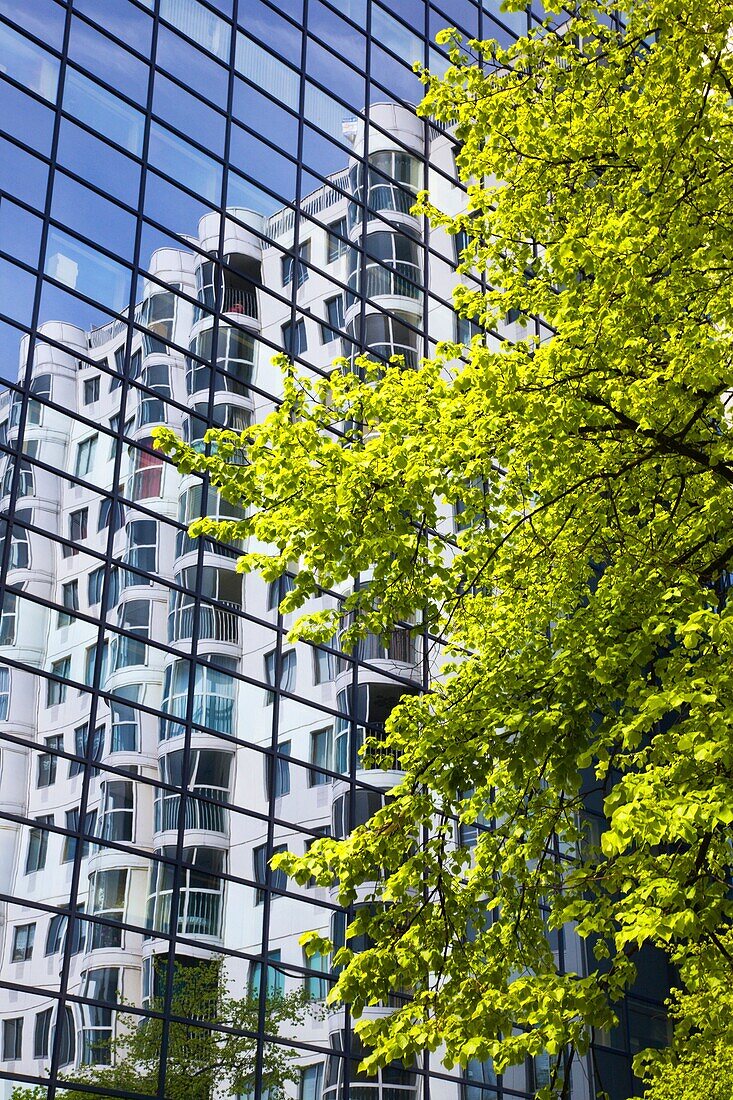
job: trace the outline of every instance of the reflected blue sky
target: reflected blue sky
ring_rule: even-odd
[[[346,167],[352,149],[341,128],[346,118],[385,98],[418,102],[423,88],[411,70],[411,60],[424,58],[424,0],[371,1],[373,83],[365,81],[367,0],[310,0],[304,96],[305,125],[299,138],[297,114],[301,99],[302,15],[301,0],[247,0],[239,5],[238,29],[230,25],[231,1],[221,0],[204,8],[195,0],[161,0],[148,156],[142,215],[160,227],[142,222],[140,259],[143,267],[154,248],[175,241],[169,234],[194,234],[199,218],[221,202],[231,35],[236,34],[236,75],[232,88],[232,126],[226,203],[269,215],[296,199],[298,144],[303,156],[302,190],[305,194],[321,185],[320,179]],[[150,54],[153,0],[74,0],[58,139],[56,173],[50,213],[53,220],[44,267],[46,273],[98,301],[101,309],[125,309],[130,288],[127,264],[133,260],[141,171],[150,67],[137,53]],[[0,79],[0,130],[44,156],[50,157],[59,62],[53,51],[61,49],[65,6],[52,0],[0,0],[0,15],[17,26],[0,21],[0,54],[4,79]],[[0,199],[0,249],[3,253],[2,313],[29,325],[33,302],[33,276],[12,265],[13,259],[33,267],[38,259],[41,221],[12,198],[42,212],[46,197],[48,166],[0,135],[0,186],[8,196]],[[94,322],[93,307],[59,287],[46,286],[41,297],[40,320],[62,317],[83,326]],[[445,0],[430,12],[430,34],[452,21],[470,35],[478,29],[479,8],[470,0]],[[522,29],[524,15],[501,13],[504,26]],[[446,62],[434,48],[428,62],[438,72]],[[500,4],[483,0],[484,13],[496,16]],[[485,26],[484,33],[508,41],[507,32]]]

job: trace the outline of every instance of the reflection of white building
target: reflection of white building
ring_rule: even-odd
[[[10,984],[1,1001],[3,1071],[41,1075],[47,1070],[54,1027],[62,1027],[61,1068],[103,1058],[101,1041],[115,1032],[114,998],[143,1005],[153,994],[153,956],[165,953],[173,909],[177,909],[177,954],[184,962],[228,950],[237,987],[256,987],[265,964],[268,984],[285,989],[305,981],[315,998],[323,998],[328,960],[304,960],[297,935],[310,928],[342,930],[329,890],[297,887],[266,869],[272,852],[287,847],[301,852],[311,838],[332,828],[339,835],[374,812],[396,777],[393,771],[357,771],[362,787],[353,793],[347,778],[364,729],[378,730],[403,691],[420,688],[422,654],[408,635],[396,633],[388,649],[367,638],[355,688],[351,663],[329,651],[278,643],[277,593],[257,579],[235,573],[236,548],[190,540],[184,526],[202,513],[236,516],[236,508],[205,494],[196,477],[181,477],[150,448],[152,426],[167,422],[196,444],[211,423],[240,429],[263,411],[279,383],[268,346],[281,346],[324,370],[352,336],[380,355],[402,354],[410,366],[425,352],[417,336],[426,311],[432,340],[454,338],[454,318],[446,303],[422,293],[425,253],[420,222],[408,212],[423,180],[423,124],[407,111],[386,103],[373,109],[367,180],[356,165],[304,200],[298,214],[286,209],[268,220],[234,208],[223,227],[215,213],[201,219],[193,251],[159,249],[151,261],[128,355],[124,319],[87,332],[61,322],[45,324],[37,348],[17,479],[17,524],[10,531],[8,593],[0,615],[1,812],[0,890],[25,902],[2,903],[1,975]],[[343,1013],[334,1012],[302,1029],[292,1040],[321,1044],[324,1054],[303,1053],[303,1100],[340,1095],[342,1060]],[[449,301],[455,243],[438,232],[431,236],[431,291]],[[417,1075],[398,1066],[358,1086],[390,1100],[418,1089]],[[5,400],[0,428],[11,445],[17,437],[22,405]],[[448,174],[453,169],[449,142],[431,130],[431,161]],[[510,1074],[505,1084],[524,1091],[543,1076],[542,1062]],[[462,193],[439,176],[429,182],[437,202],[454,209]],[[67,1003],[58,1022],[53,998],[68,957]],[[76,281],[75,259],[58,252],[56,277]],[[97,919],[67,929],[71,888],[76,912]],[[468,1068],[475,1085],[493,1084],[489,1066]],[[8,466],[0,474],[5,497],[16,483]],[[447,1080],[431,1088],[453,1098],[458,1087]],[[348,194],[368,203],[367,227]],[[364,134],[353,128],[355,154],[362,153]],[[494,1094],[465,1085],[473,1100]],[[103,600],[108,608],[106,627],[98,625]],[[296,282],[298,313],[288,304]],[[104,692],[96,707],[88,688]],[[365,244],[364,263],[351,243]],[[299,255],[292,254],[297,217]],[[185,867],[174,869],[179,845]]]

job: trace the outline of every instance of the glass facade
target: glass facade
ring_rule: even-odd
[[[307,929],[343,928],[347,919],[326,887],[299,886],[268,867],[273,852],[304,849],[323,834],[343,835],[381,806],[401,761],[376,770],[358,755],[366,733],[378,734],[399,696],[425,686],[423,647],[407,630],[395,631],[388,645],[368,635],[354,655],[284,640],[290,621],[277,610],[285,590],[234,572],[239,547],[187,536],[187,525],[201,515],[238,515],[194,476],[182,477],[152,446],[151,429],[166,423],[199,447],[208,426],[242,428],[271,409],[281,384],[271,356],[285,349],[306,369],[322,375],[337,355],[403,356],[406,368],[468,329],[452,312],[456,242],[411,213],[415,191],[424,187],[451,213],[463,207],[452,134],[415,116],[422,89],[411,63],[442,71],[448,61],[433,39],[444,25],[507,44],[535,15],[503,13],[495,0],[0,0],[0,1031],[0,1098],[21,1082],[46,1086],[49,1100],[79,1065],[107,1065],[125,1028],[118,1002],[162,1018],[157,1075],[147,1094],[164,1098],[175,1051],[176,972],[218,958],[234,997],[249,998],[253,1053],[249,1074],[217,1095],[283,1095],[270,1069],[274,1047],[292,1056],[285,1096],[393,1099],[421,1094],[447,1100],[528,1096],[547,1079],[547,1059],[496,1076],[488,1062],[448,1072],[437,1053],[367,1078],[357,1072],[360,1049],[346,1012],[319,1008],[333,979],[329,958],[305,959],[297,937]],[[654,1005],[667,979],[650,965],[654,988],[626,1012],[618,1035],[601,1036],[595,1057],[573,1067],[573,1097],[591,1098],[599,1082],[619,1099],[632,1093],[628,1056],[664,1029]],[[270,1002],[298,989],[315,1008],[274,1028]],[[582,970],[581,947],[566,936],[560,965]],[[512,324],[483,335],[491,343],[514,335]],[[345,596],[323,592],[321,607]],[[216,1037],[214,1010],[204,1022]]]

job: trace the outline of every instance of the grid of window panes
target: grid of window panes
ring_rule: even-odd
[[[285,348],[308,370],[327,373],[336,355],[402,356],[411,368],[440,341],[472,334],[450,307],[460,244],[410,214],[416,191],[426,185],[449,211],[462,208],[452,134],[416,118],[421,91],[413,60],[440,71],[448,62],[433,40],[443,26],[507,43],[533,16],[504,13],[492,0],[0,0],[0,581],[0,1097],[37,1082],[51,1100],[80,1065],[107,1068],[124,1057],[124,1037],[140,1017],[158,1021],[159,1073],[137,1092],[161,1098],[180,1067],[180,1018],[216,1043],[237,1038],[241,1069],[230,1090],[242,1096],[343,1097],[406,1100],[420,1093],[449,1098],[525,1097],[547,1078],[546,1058],[497,1079],[488,1062],[448,1073],[435,1055],[364,1078],[347,1012],[321,1009],[333,977],[328,957],[304,958],[297,937],[311,927],[340,938],[348,920],[328,888],[296,885],[268,866],[274,852],[305,849],[321,835],[344,835],[378,809],[400,770],[399,758],[367,773],[358,750],[368,734],[378,735],[401,694],[421,691],[438,646],[404,624],[389,641],[367,637],[354,655],[285,641],[290,619],[277,610],[289,578],[274,587],[234,571],[239,547],[188,537],[187,525],[200,515],[238,516],[194,476],[181,477],[151,446],[154,425],[169,424],[197,448],[211,425],[242,430],[277,401],[279,377],[270,357]],[[653,1005],[638,999],[622,1033],[605,1038],[605,1087],[625,1097],[629,1054],[661,1024]],[[211,959],[240,1014],[234,1025],[185,995]],[[305,991],[311,1007],[297,1016],[276,1010],[295,991]],[[273,1067],[284,1050],[292,1066],[283,1084]],[[576,1095],[593,1094],[580,1073]],[[322,607],[345,596],[324,592]]]

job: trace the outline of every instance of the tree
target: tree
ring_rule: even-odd
[[[172,1100],[209,1100],[218,1095],[237,1095],[253,1091],[257,1069],[257,1036],[259,1025],[259,997],[251,994],[237,999],[228,991],[219,959],[191,966],[175,965],[170,1016],[198,1022],[169,1024],[165,1095]],[[104,1100],[109,1090],[157,1096],[163,1034],[164,999],[162,993],[153,998],[149,1009],[162,1015],[145,1017],[119,1011],[117,1037],[106,1045],[98,1045],[97,1054],[110,1065],[83,1065],[73,1071],[73,1080],[88,1087],[99,1087],[100,1092],[74,1089],[72,1082],[60,1092],[65,1100]],[[271,1099],[283,1100],[285,1083],[298,1081],[298,1072],[292,1063],[293,1055],[286,1045],[268,1042],[262,1046],[262,1083]],[[302,1021],[309,1003],[302,990],[285,995],[268,989],[263,1030],[270,1037],[278,1036],[281,1025]],[[15,1088],[11,1100],[45,1100],[46,1088]]]
[[[638,1057],[638,1069],[648,1086],[644,1096],[650,1100],[726,1100],[733,1095],[733,993],[731,965],[722,965],[721,951],[705,943],[689,953],[686,962],[686,991],[677,990],[671,1001],[671,1013],[677,1024],[673,1042],[668,1050]],[[733,943],[733,937],[729,933],[723,946],[729,953]]]
[[[440,1046],[447,1065],[492,1057],[498,1070],[546,1049],[554,1055],[553,1080],[542,1096],[567,1093],[567,1063],[587,1046],[591,1027],[612,1024],[614,1003],[633,980],[639,949],[650,944],[667,952],[694,990],[703,964],[732,978],[727,936],[733,811],[733,613],[727,597],[733,547],[733,456],[730,417],[733,246],[732,3],[717,0],[639,0],[621,4],[581,1],[573,18],[558,17],[507,49],[445,33],[452,65],[442,79],[427,75],[422,113],[456,125],[459,173],[468,185],[468,212],[451,218],[420,196],[419,207],[438,228],[469,236],[462,270],[484,274],[489,289],[456,288],[457,311],[489,329],[511,311],[527,321],[526,338],[497,350],[481,335],[467,348],[446,344],[418,370],[341,365],[324,381],[284,364],[283,404],[242,436],[212,431],[212,454],[200,455],[163,429],[157,443],[185,470],[207,475],[225,498],[248,507],[242,522],[197,521],[191,533],[253,539],[239,566],[272,580],[297,563],[298,577],[280,607],[296,611],[313,594],[367,574],[342,606],[345,644],[415,619],[449,658],[427,693],[403,700],[388,722],[388,746],[401,753],[405,775],[387,806],[344,841],[320,840],[302,857],[279,855],[277,864],[300,881],[338,882],[343,904],[370,882],[372,906],[359,908],[349,933],[368,933],[372,947],[335,956],[343,966],[332,997],[351,1003],[353,1014],[407,986],[412,997],[387,1017],[357,1022],[372,1066]],[[588,946],[588,974],[558,972],[546,932],[571,925]],[[300,617],[291,637],[326,640],[339,625],[338,613],[319,610]],[[470,848],[454,825],[490,821]],[[685,1043],[686,1013],[694,1002],[681,995],[677,1035]],[[327,949],[315,933],[310,948]]]

